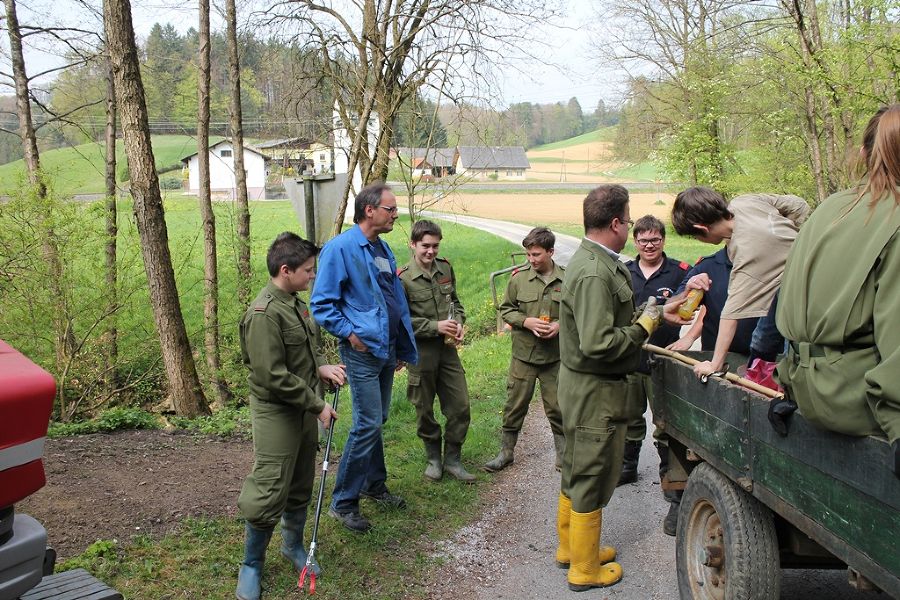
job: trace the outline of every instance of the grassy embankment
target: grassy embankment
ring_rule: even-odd
[[[454,481],[427,484],[420,475],[424,465],[421,443],[415,435],[414,409],[406,400],[406,374],[402,371],[395,381],[394,400],[385,439],[391,490],[406,497],[410,507],[404,511],[387,511],[365,503],[363,509],[377,524],[373,533],[357,537],[325,517],[320,530],[319,559],[325,570],[317,594],[324,598],[408,598],[425,597],[421,583],[429,569],[441,561],[434,545],[473,517],[472,507],[491,479],[483,473],[477,486],[466,486]],[[242,553],[242,526],[236,518],[187,520],[176,534],[160,539],[141,537],[115,544],[104,540],[62,567],[85,566],[128,597],[146,600],[171,597],[202,598],[231,598]],[[442,254],[454,263],[472,334],[461,352],[467,371],[473,417],[463,458],[472,470],[496,452],[500,415],[505,397],[505,372],[509,358],[509,339],[490,335],[494,322],[487,277],[490,272],[510,264],[509,253],[514,246],[492,236],[452,224],[445,224]],[[200,346],[202,331],[202,241],[196,204],[180,200],[167,202],[167,217],[184,313],[195,346]],[[266,246],[279,231],[296,228],[296,221],[289,203],[269,202],[253,204],[254,288],[264,283],[263,259]],[[240,312],[234,300],[233,256],[226,232],[232,217],[229,204],[216,205],[223,240],[220,250],[222,282],[222,316],[225,344],[233,355],[235,324]],[[134,293],[122,315],[123,348],[138,340],[147,353],[154,342],[146,291]],[[268,598],[298,597],[295,574],[277,553],[278,535],[271,543],[264,587]],[[394,233],[386,236],[402,265],[408,255],[405,243],[408,227],[400,220]],[[344,404],[335,438],[339,452],[350,425],[349,404]],[[122,245],[135,244],[134,228],[126,219],[123,225]],[[232,382],[240,391],[243,380]]]
[[[48,178],[53,181],[55,191],[62,195],[104,193],[105,153],[105,145],[101,142],[83,144],[73,147],[48,150],[41,153],[41,161],[42,167]],[[177,170],[176,174],[180,180],[181,158],[196,151],[197,143],[195,137],[183,135],[158,135],[151,138],[157,170],[161,173]],[[9,194],[14,190],[18,182],[24,175],[24,160],[18,160],[0,166],[0,194]],[[122,140],[118,140],[116,149],[117,169],[119,183],[127,179],[126,159]],[[212,137],[209,142],[213,144],[222,139],[221,137]]]

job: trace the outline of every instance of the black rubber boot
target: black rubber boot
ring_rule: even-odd
[[[636,482],[638,478],[638,465],[642,441],[631,441],[629,440],[625,442],[625,448],[623,460],[623,468],[617,485],[627,484]]]
[[[306,565],[307,559],[307,553],[304,547],[304,529],[307,516],[305,510],[296,512],[286,512],[282,515],[281,526],[282,541],[281,554],[292,563],[296,571],[300,572]],[[311,565],[311,569],[317,576],[322,572],[315,562]]]
[[[273,529],[258,529],[247,523],[245,527],[245,556],[239,571],[236,595],[237,600],[259,600],[261,593],[261,579],[266,549],[272,534]]]
[[[432,481],[438,481],[441,479],[443,470],[441,448],[441,441],[439,440],[436,442],[425,442],[425,446],[427,466],[424,472],[424,477]]]
[[[514,448],[517,442],[518,432],[508,432],[504,431],[502,435],[501,449],[497,456],[482,467],[487,471],[492,472],[500,471],[514,462]]]
[[[669,508],[663,522],[663,532],[669,536],[676,536],[680,503],[682,491],[668,491],[663,493],[669,503]]]
[[[443,471],[456,479],[465,483],[475,483],[477,478],[466,470],[461,461],[461,445],[446,443],[444,450],[444,460]]]

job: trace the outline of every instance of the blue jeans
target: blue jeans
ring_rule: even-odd
[[[767,314],[759,319],[752,335],[750,347],[751,353],[748,365],[752,364],[753,360],[757,358],[771,362],[775,362],[778,354],[784,352],[785,346],[785,340],[777,328],[776,323],[776,314],[778,299],[778,292],[776,292]]]
[[[341,342],[339,350],[342,361],[345,365],[352,396],[352,426],[342,454],[332,499],[332,509],[341,512],[358,511],[360,491],[378,495],[387,490],[385,482],[387,476],[384,455],[382,428],[388,417],[396,360],[395,350],[392,344],[388,359],[382,360],[367,352],[358,352],[345,342]]]

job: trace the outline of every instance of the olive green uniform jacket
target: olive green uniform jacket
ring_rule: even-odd
[[[566,440],[562,471],[561,492],[572,500],[572,510],[585,514],[606,506],[613,493],[621,471],[627,422],[631,417],[628,400],[629,376],[638,368],[641,347],[648,335],[642,327],[631,323],[635,309],[631,278],[628,268],[599,245],[585,238],[568,265],[563,285],[560,312],[560,351],[559,400]]]
[[[446,419],[444,438],[448,445],[462,445],[470,423],[470,405],[464,370],[455,345],[445,343],[444,336],[438,333],[438,321],[447,320],[452,306],[454,320],[461,324],[465,323],[465,311],[457,295],[455,274],[449,262],[437,256],[430,274],[425,272],[413,261],[397,270],[407,298],[419,357],[418,365],[409,365],[407,397],[416,408],[418,436],[426,443],[441,443],[441,427],[435,418],[433,408],[435,396],[439,398],[442,413]]]
[[[900,239],[900,213],[891,197],[883,199],[870,211],[868,194],[850,208],[858,192],[847,190],[831,196],[818,207],[801,229],[787,261],[776,314],[777,327],[791,343],[788,354],[778,365],[778,376],[806,419],[822,427],[850,435],[886,434],[891,443],[900,437]]]
[[[250,305],[240,324],[240,339],[243,361],[251,369],[248,377],[254,449],[254,463],[252,471],[244,482],[238,502],[242,514],[255,528],[272,528],[284,512],[305,512],[310,500],[313,483],[318,436],[316,418],[326,404],[315,393],[319,382],[317,368],[326,362],[316,348],[306,305],[296,296],[286,292],[269,282]]]
[[[509,281],[504,299],[499,309],[502,319],[511,326],[512,354],[507,383],[507,400],[503,413],[503,432],[518,433],[522,427],[538,380],[540,381],[542,402],[553,433],[563,435],[562,420],[558,402],[559,336],[548,339],[539,338],[530,330],[524,327],[525,319],[547,314],[552,322],[558,321],[560,301],[565,270],[554,262],[552,271],[547,278],[542,278],[530,265],[514,271]]]

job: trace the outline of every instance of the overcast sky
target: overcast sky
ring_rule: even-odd
[[[524,101],[535,103],[566,102],[573,96],[577,97],[585,113],[592,110],[601,98],[609,105],[615,103],[621,95],[611,72],[603,72],[597,60],[591,53],[587,25],[595,20],[591,0],[567,0],[566,19],[561,22],[562,28],[547,27],[545,31],[539,31],[535,37],[546,41],[542,46],[528,50],[544,58],[549,64],[531,62],[524,68],[505,70],[499,81],[502,97],[492,104],[496,107]],[[182,33],[192,26],[196,28],[197,15],[195,2],[176,4],[166,0],[133,0],[133,15],[136,34],[140,40],[144,40],[155,22],[171,23]],[[61,59],[29,46],[25,66],[31,75],[59,65]],[[50,21],[66,0],[59,0],[44,14],[36,17],[23,6],[19,9],[21,23]],[[80,26],[93,31],[101,31],[99,18],[86,20]],[[4,32],[2,44],[4,62],[8,64],[8,39]],[[212,28],[221,29],[224,23],[214,14]],[[0,93],[9,94],[13,91],[8,85]],[[85,0],[95,2],[99,8],[99,0]],[[9,73],[9,67],[2,68]]]

